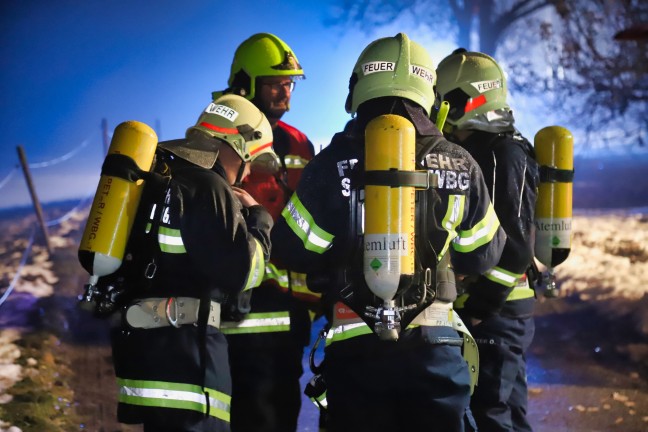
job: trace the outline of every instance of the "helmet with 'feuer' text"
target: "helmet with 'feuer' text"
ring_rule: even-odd
[[[422,106],[429,116],[435,97],[434,89],[436,78],[433,62],[427,50],[417,43],[410,40],[406,33],[399,33],[395,36],[379,39],[369,44],[360,55],[354,67],[349,86],[349,93],[346,104],[346,111],[354,114],[362,103],[373,99],[390,96],[408,99]]]
[[[491,57],[485,54],[458,49],[441,61],[437,69],[437,90],[440,101],[446,101],[451,104],[446,123],[457,129],[483,129],[496,128],[497,123],[503,124],[512,121],[510,109],[507,103],[507,92],[505,75],[499,64]]]

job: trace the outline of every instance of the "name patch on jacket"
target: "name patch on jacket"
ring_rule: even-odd
[[[438,176],[438,189],[451,189],[468,190],[470,186],[470,175],[469,166],[466,159],[462,158],[453,158],[446,155],[432,153],[425,156],[425,166]]]

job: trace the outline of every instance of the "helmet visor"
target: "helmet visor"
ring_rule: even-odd
[[[252,160],[250,166],[251,171],[254,172],[264,174],[274,174],[279,171],[281,165],[279,160],[277,156],[274,152],[267,152],[260,155]]]

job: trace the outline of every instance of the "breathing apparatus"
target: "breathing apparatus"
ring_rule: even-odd
[[[272,130],[268,121],[255,105],[239,95],[224,95],[208,105],[203,111],[195,125],[187,129],[185,138],[158,143],[156,133],[148,126],[139,122],[131,121],[120,124],[115,130],[109,150],[102,167],[101,177],[80,245],[78,255],[81,264],[91,276],[80,299],[82,306],[93,305],[98,315],[105,315],[115,310],[119,291],[112,285],[98,286],[99,278],[112,275],[120,269],[146,184],[151,184],[152,189],[165,191],[171,178],[167,165],[161,164],[168,170],[163,172],[149,172],[154,163],[157,148],[180,158],[206,169],[211,169],[216,162],[222,145],[229,145],[241,160],[241,168],[237,176],[242,176],[244,164],[251,163],[251,168],[275,173],[279,166],[278,159],[272,148]],[[143,271],[145,279],[154,278],[156,266],[153,258]],[[155,226],[160,215],[156,214],[151,218]],[[156,205],[156,212],[160,211],[162,205]],[[159,200],[157,196],[152,200]]]
[[[79,262],[91,276],[89,282],[84,288],[84,293],[80,298],[83,304],[95,304],[109,313],[116,293],[102,292],[97,285],[100,277],[111,275],[120,268],[144,187],[144,179],[151,168],[157,145],[157,137],[154,131],[146,124],[134,121],[128,121],[116,126],[109,149],[102,167],[102,172],[78,251]]]
[[[573,163],[573,136],[569,130],[559,126],[549,126],[540,130],[534,137],[534,146],[537,160],[540,166],[540,182],[535,212],[536,237],[535,246],[535,255],[538,261],[547,267],[548,271],[542,278],[542,283],[546,285],[545,296],[550,297],[556,297],[558,292],[555,280],[554,267],[565,261],[569,255],[571,249],[572,225],[572,194],[574,170]]]
[[[365,305],[365,309],[358,312],[380,338],[386,340],[397,340],[401,329],[408,321],[403,314],[419,310],[434,299],[423,294],[421,302],[409,304],[397,303],[396,299],[415,284],[416,269],[415,242],[416,225],[415,189],[427,189],[436,186],[436,179],[429,171],[416,171],[416,129],[409,120],[399,115],[388,114],[375,117],[367,125],[365,131],[365,169],[364,210],[362,215],[364,240],[363,247],[363,265],[364,281],[370,292],[381,300],[381,305]],[[434,100],[435,75],[430,56],[424,48],[412,41],[402,32],[393,37],[378,39],[364,49],[354,67],[346,107],[347,112],[355,114],[361,105],[380,98],[395,97],[406,99],[422,107],[429,116]],[[424,292],[433,284],[431,269],[425,269]],[[341,295],[350,307],[354,308],[349,294],[344,289]]]

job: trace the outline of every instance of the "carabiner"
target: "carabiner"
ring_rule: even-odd
[[[165,309],[165,314],[168,322],[172,326],[176,328],[180,328],[180,324],[178,324],[178,310],[177,299],[174,297],[169,297],[166,302]]]

